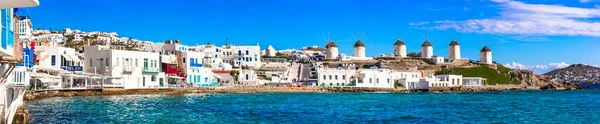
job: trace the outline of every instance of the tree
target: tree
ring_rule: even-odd
[[[232,75],[234,79],[236,81],[238,81],[238,79],[239,71],[235,70],[231,70],[230,73],[231,77]]]

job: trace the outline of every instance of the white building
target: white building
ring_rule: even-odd
[[[405,43],[401,40],[399,38],[394,44],[394,55],[398,57],[406,57],[406,53],[407,55],[406,51],[407,51]]]
[[[262,85],[266,82],[259,81],[257,78],[257,73],[253,70],[239,70],[238,81],[244,85],[249,85],[254,86],[258,85]]]
[[[392,79],[396,82],[401,86],[409,90],[422,89],[428,89],[429,87],[429,82],[425,81],[425,80],[421,75],[421,73],[417,72],[392,72]]]
[[[204,55],[203,53],[197,52],[187,51],[185,57],[186,61],[184,61],[186,73],[187,75],[186,81],[196,87],[217,86],[218,86],[218,82],[216,80],[215,75],[210,68],[204,68],[202,62]]]
[[[20,18],[18,22],[19,28],[19,38],[22,39],[32,39],[33,33],[32,23],[29,17],[23,17],[21,20]]]
[[[210,65],[224,65],[221,63],[227,63],[232,66],[235,67],[245,66],[251,68],[261,68],[261,61],[260,46],[230,45],[226,45],[219,47],[209,44],[205,45],[193,46],[189,48],[195,51],[202,52],[206,55],[204,62],[206,64],[210,63]]]
[[[463,77],[462,80],[462,86],[468,87],[479,86],[484,86],[486,83],[487,79],[479,77]]]
[[[363,70],[359,70],[359,75],[357,75],[357,81],[356,86],[359,87],[368,87],[387,88],[394,88],[394,82],[391,75],[391,70],[389,69],[367,69]]]
[[[36,45],[41,43],[38,42],[45,41],[51,42],[49,43],[51,44],[47,46],[57,46],[58,43],[61,43],[65,41],[65,37],[61,34],[41,34],[43,35],[35,36],[34,38],[38,43],[36,43]]]
[[[260,68],[261,64],[260,51],[260,47],[258,46],[233,46],[229,47],[225,46],[220,49],[229,49],[235,53],[233,57],[233,63],[229,63],[235,67],[242,66],[246,66],[252,68]],[[221,52],[221,56],[224,56],[223,52]],[[230,58],[224,58],[224,60],[228,59]],[[225,50],[223,51],[227,51],[229,50]]]
[[[430,42],[429,43],[427,39],[421,46],[421,57],[424,58],[431,58],[433,55],[433,48]]]
[[[318,68],[317,71],[318,78],[317,80],[318,86],[330,87],[333,86],[352,86],[351,83],[351,78],[355,78],[354,77],[356,70],[343,69],[339,68]]]
[[[436,80],[429,83],[429,87],[457,87],[462,86],[462,75],[437,75],[436,78]]]
[[[165,74],[161,70],[159,60],[160,55],[157,53],[119,50],[110,50],[108,46],[88,46],[84,48],[85,50],[85,57],[84,68],[85,72],[99,74],[106,76],[107,79],[104,83],[104,87],[121,87],[126,89],[139,88],[167,87],[167,84],[165,78]]]
[[[76,53],[75,49],[71,48],[61,47],[56,46],[52,47],[46,47],[40,46],[35,48],[35,50],[38,56],[37,60],[39,61],[37,68],[49,70],[63,70],[68,69],[69,66],[81,66],[83,63],[81,59],[76,55]]]
[[[487,46],[483,46],[485,47],[480,51],[480,63],[487,64],[493,64],[492,57],[492,52]]]
[[[460,46],[456,40],[452,40],[452,41],[449,46],[449,58],[452,60],[460,59],[461,58],[460,51]]]
[[[276,52],[277,52],[270,44],[267,49],[265,51],[265,55],[271,57],[272,57],[276,56]]]
[[[445,61],[444,57],[434,56],[430,58],[432,59],[432,61],[436,64],[441,64],[445,63]]]
[[[84,39],[84,34],[77,33],[73,35],[74,39],[71,41],[83,41]]]
[[[9,86],[29,86],[30,80],[31,79],[30,72],[32,71],[27,69],[29,68],[22,66],[18,66],[14,68],[11,75],[7,78],[7,82]]]

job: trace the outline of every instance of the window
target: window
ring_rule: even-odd
[[[53,55],[51,57],[51,65],[54,66],[56,65],[56,57],[57,56]]]
[[[242,55],[241,50],[238,50],[238,56],[241,56]]]
[[[144,66],[143,64],[144,68],[146,68],[148,67],[148,59],[146,58],[144,58]]]
[[[135,59],[135,67],[138,67],[138,59]]]
[[[335,75],[335,80],[338,80],[338,75]]]
[[[152,81],[156,81],[156,76],[152,75],[151,80]]]
[[[205,78],[205,82],[208,82],[208,78],[206,76]]]
[[[326,80],[326,75],[323,75],[323,80]]]
[[[369,78],[369,83],[372,83],[372,78]]]
[[[387,81],[388,85],[390,83],[390,79],[388,77]]]
[[[377,78],[376,81],[376,83],[379,83],[379,78]]]
[[[332,80],[332,75],[329,75],[329,79]]]
[[[246,55],[249,55],[249,51],[247,49],[246,51]]]
[[[110,66],[110,59],[108,58],[107,57],[105,62],[106,66]]]
[[[93,61],[92,60],[94,59],[89,59],[89,62],[90,66],[93,66]]]
[[[346,75],[342,75],[342,79],[345,80],[346,79]]]
[[[183,58],[183,63],[186,63],[186,58]],[[190,59],[191,59],[191,58],[190,57]]]

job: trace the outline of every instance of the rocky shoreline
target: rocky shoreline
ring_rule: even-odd
[[[41,98],[52,97],[88,96],[105,95],[125,95],[148,94],[177,94],[200,93],[287,93],[330,92],[399,92],[403,93],[408,92],[492,92],[503,91],[526,90],[565,90],[582,89],[578,87],[553,86],[535,87],[531,87],[519,85],[491,85],[493,86],[473,87],[442,87],[444,88],[433,87],[428,90],[408,90],[401,88],[396,89],[388,88],[368,88],[346,87],[286,87],[264,86],[236,87],[226,87],[204,88],[165,88],[143,89],[115,89],[93,90],[63,90],[28,92],[25,96],[25,100],[33,100]]]

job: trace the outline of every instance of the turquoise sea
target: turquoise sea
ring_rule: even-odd
[[[470,93],[270,93],[248,94],[198,94],[176,95],[139,95],[109,96],[73,97],[63,97],[45,98],[27,102],[26,105],[30,112],[31,123],[86,123],[90,124],[103,123],[169,123],[173,124],[190,123],[208,123],[212,124],[231,123],[600,123],[600,90],[578,90],[576,91],[521,91]]]

